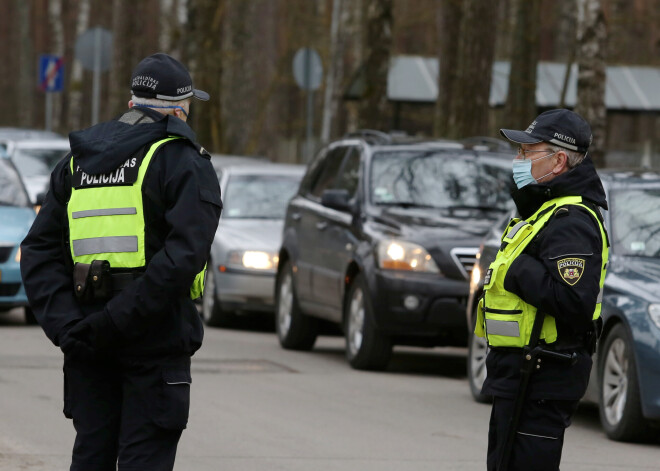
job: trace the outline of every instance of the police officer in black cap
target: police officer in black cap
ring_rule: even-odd
[[[559,469],[565,431],[586,389],[592,365],[592,356],[599,327],[601,297],[608,255],[608,241],[599,208],[608,209],[603,186],[587,153],[592,138],[589,124],[576,113],[562,108],[541,113],[525,131],[501,129],[501,135],[520,146],[513,164],[513,176],[516,186],[513,196],[520,217],[512,220],[502,236],[502,244],[496,258],[485,275],[484,295],[479,304],[475,334],[486,337],[490,348],[487,360],[487,377],[481,393],[495,397],[490,421],[487,469],[493,471],[517,470],[554,471]]]
[[[64,415],[72,420],[76,433],[70,470],[173,470],[177,444],[188,419],[191,381],[190,358],[202,344],[203,328],[192,298],[201,296],[206,262],[222,209],[219,185],[207,152],[195,141],[195,135],[186,122],[192,99],[208,100],[208,93],[194,89],[190,75],[182,64],[166,54],[155,54],[142,60],[133,71],[129,110],[113,120],[70,134],[71,152],[54,169],[45,201],[22,246],[21,270],[30,304],[47,337],[64,352]]]

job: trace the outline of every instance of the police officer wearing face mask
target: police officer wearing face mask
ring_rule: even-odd
[[[559,469],[565,431],[587,386],[599,327],[601,297],[608,255],[608,241],[599,208],[608,209],[603,186],[587,153],[592,137],[590,127],[582,117],[570,110],[556,109],[541,113],[524,131],[502,129],[500,134],[520,146],[513,164],[513,175],[517,188],[512,195],[520,216],[512,220],[502,236],[502,244],[484,279],[484,294],[479,304],[475,334],[487,338],[490,349],[487,359],[487,377],[481,393],[495,397],[490,422],[487,467],[490,471],[518,470],[555,471]]]
[[[202,344],[203,330],[193,299],[202,295],[205,266],[222,209],[219,184],[207,153],[195,140],[195,134],[186,122],[192,99],[209,100],[207,93],[194,89],[190,75],[182,64],[166,54],[155,54],[142,60],[133,71],[129,109],[117,118],[70,134],[71,152],[54,168],[47,197],[22,246],[21,270],[31,308],[48,338],[64,352],[64,415],[72,420],[76,433],[70,470],[147,470],[173,470],[177,444],[188,419],[191,381],[190,358]]]

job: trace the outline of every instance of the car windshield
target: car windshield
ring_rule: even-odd
[[[29,205],[29,199],[23,187],[18,174],[11,164],[9,160],[0,158],[0,206],[17,206],[24,207]]]
[[[629,189],[613,191],[611,197],[611,238],[614,252],[621,255],[652,257],[660,257],[660,187],[651,188]]]
[[[378,205],[392,205],[440,208],[467,208],[504,210],[513,207],[508,186],[512,176],[510,166],[505,162],[495,164],[473,156],[439,151],[388,151],[376,153],[372,159],[370,194],[371,202]]]
[[[258,218],[263,219],[284,219],[287,204],[298,188],[300,176],[294,175],[231,175],[228,180],[223,201],[223,218],[240,219]]]
[[[14,162],[20,173],[25,176],[48,176],[60,160],[67,154],[67,150],[47,148],[37,149],[18,148],[14,151],[13,158]]]

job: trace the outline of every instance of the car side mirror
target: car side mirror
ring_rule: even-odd
[[[350,196],[348,190],[344,189],[327,189],[329,190],[324,190],[321,196],[321,204],[326,207],[340,211],[349,212],[352,210],[352,206],[350,202]]]

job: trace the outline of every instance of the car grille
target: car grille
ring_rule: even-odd
[[[3,263],[7,261],[10,255],[13,250],[13,246],[9,245],[11,246],[0,246],[0,263]]]
[[[20,288],[20,283],[0,283],[0,297],[5,296],[15,296],[18,292]]]
[[[477,261],[476,256],[479,250],[478,248],[463,247],[465,248],[455,248],[450,251],[452,258],[465,278],[469,279],[471,273],[474,265]]]

